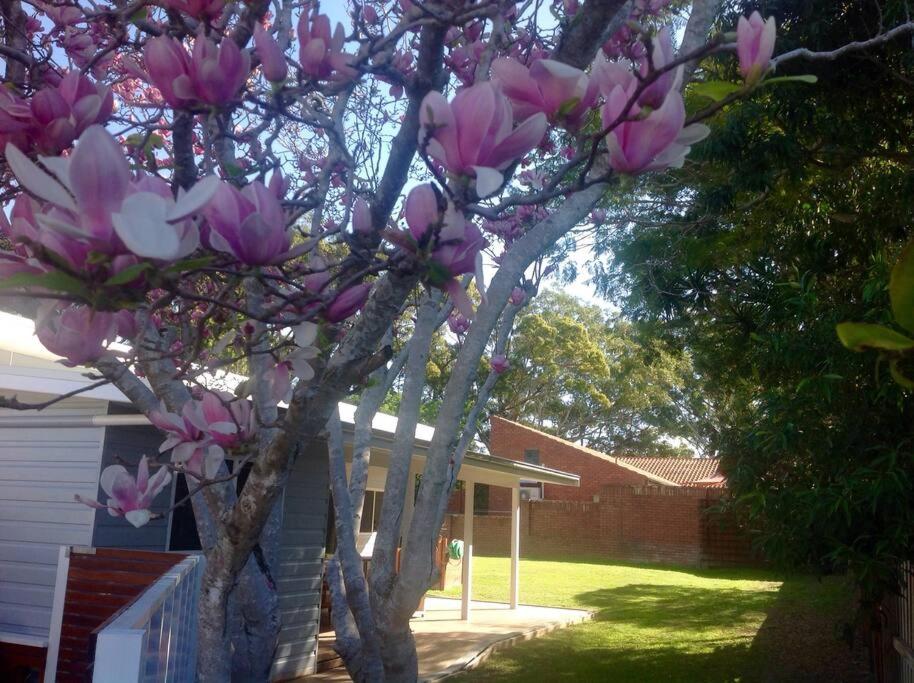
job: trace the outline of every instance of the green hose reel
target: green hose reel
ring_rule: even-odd
[[[449,559],[456,561],[462,559],[464,550],[464,544],[462,540],[458,539],[453,539],[448,544],[448,549]]]

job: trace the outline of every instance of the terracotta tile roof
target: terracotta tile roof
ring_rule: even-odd
[[[719,469],[719,458],[655,457],[619,457],[618,461],[629,465],[684,486],[689,486],[715,488],[724,488],[726,484],[726,479]]]
[[[662,485],[676,485],[693,487],[726,488],[726,477],[719,471],[719,458],[653,457],[619,457],[611,456],[583,445],[569,441],[526,425],[498,416],[491,417],[526,430],[556,442],[573,448],[586,455],[610,462],[643,475]]]

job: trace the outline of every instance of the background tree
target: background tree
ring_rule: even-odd
[[[118,466],[101,474],[105,501],[85,501],[139,526],[149,520],[151,499],[174,472],[192,478],[191,499],[206,560],[199,599],[198,680],[261,680],[267,678],[280,624],[275,582],[282,493],[296,457],[329,457],[337,536],[337,555],[327,564],[337,645],[355,680],[415,681],[418,661],[408,622],[435,576],[432,550],[480,411],[504,369],[508,339],[520,306],[509,302],[541,260],[602,201],[624,206],[643,196],[642,175],[678,167],[709,130],[696,122],[718,110],[686,108],[680,89],[703,57],[736,50],[739,63],[721,107],[766,85],[776,32],[773,20],[740,17],[735,36],[709,32],[717,0],[693,1],[677,54],[667,23],[684,9],[678,4],[597,0],[544,4],[503,0],[409,0],[348,3],[337,27],[317,2],[300,0],[80,2],[1,2],[5,87],[0,90],[0,141],[5,145],[0,199],[11,203],[0,227],[7,238],[0,265],[11,303],[35,316],[40,342],[71,364],[86,366],[116,387],[160,429],[172,459],[139,462],[135,475]],[[368,472],[371,418],[402,373],[398,418],[369,582],[355,546],[355,529]],[[453,308],[462,314],[458,349],[444,386],[410,525],[401,527],[432,339]],[[347,473],[337,406],[359,390],[351,473]],[[882,34],[878,25],[860,49],[914,29],[909,22]],[[238,491],[226,457],[248,475]],[[497,264],[483,294],[482,259]],[[481,296],[476,307],[466,291],[473,279]],[[248,378],[229,377],[226,368],[245,368]],[[780,58],[780,64],[809,54],[794,51]],[[5,406],[36,410],[11,398]]]
[[[608,453],[622,455],[670,455],[690,452],[684,446],[674,444],[675,439],[689,436],[693,425],[680,408],[691,380],[691,363],[686,355],[666,345],[650,331],[563,293],[552,290],[541,294],[518,317],[508,354],[510,366],[494,391],[489,411]]]
[[[709,121],[715,133],[682,173],[670,175],[668,184],[646,183],[625,208],[614,211],[596,237],[598,251],[606,256],[596,274],[605,294],[624,301],[623,311],[636,320],[654,321],[666,339],[689,350],[706,404],[705,436],[711,449],[721,454],[738,503],[753,516],[767,554],[797,566],[833,571],[851,570],[871,599],[894,584],[900,561],[911,557],[914,508],[909,495],[914,469],[910,402],[904,390],[889,380],[886,365],[874,372],[871,360],[846,352],[835,337],[835,324],[846,320],[887,321],[888,266],[911,234],[911,59],[909,40],[901,38],[859,53],[840,53],[803,67],[820,79],[812,91],[791,87],[758,91],[740,107],[724,107]],[[779,36],[786,50],[802,44],[825,52],[872,34],[905,12],[902,2],[850,3],[840,6],[784,0],[765,4],[785,29]],[[733,64],[706,62],[707,80],[729,78]],[[694,106],[712,105],[699,85],[689,93]],[[790,66],[778,67],[779,76],[795,73]],[[729,11],[720,18],[722,26],[733,20]],[[745,11],[750,5],[741,3],[730,11]]]

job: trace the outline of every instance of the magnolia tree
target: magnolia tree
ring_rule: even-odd
[[[418,663],[408,621],[434,576],[433,548],[478,416],[496,379],[509,365],[507,340],[516,314],[546,272],[549,250],[600,206],[632,190],[631,176],[682,167],[690,147],[709,133],[699,121],[772,81],[775,25],[757,14],[741,19],[734,33],[711,33],[719,1],[695,0],[674,30],[675,12],[664,0],[514,1],[508,0],[380,0],[323,3],[299,0],[114,0],[110,2],[2,0],[6,88],[0,89],[0,145],[5,150],[2,274],[7,303],[34,316],[39,340],[47,349],[116,387],[163,432],[162,455],[104,469],[100,483],[108,499],[84,502],[141,527],[151,519],[150,505],[177,472],[186,475],[206,562],[200,599],[198,678],[205,681],[266,680],[280,627],[275,581],[281,508],[276,505],[296,457],[329,457],[339,548],[327,567],[338,647],[354,680],[416,680]],[[370,581],[365,578],[354,542],[368,473],[371,419],[395,381],[401,397]],[[404,500],[414,489],[408,470],[433,333],[446,322],[459,352],[448,379],[410,523],[403,525]],[[694,83],[704,108],[687,114],[682,92],[702,58],[735,50],[734,82]],[[337,402],[360,391],[349,473],[344,458]],[[233,479],[246,464],[249,473],[241,489]],[[5,406],[40,410],[10,397]]]

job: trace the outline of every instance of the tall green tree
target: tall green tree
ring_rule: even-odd
[[[888,267],[912,233],[914,63],[909,37],[835,60],[793,64],[779,75],[813,72],[819,83],[758,90],[745,108],[723,108],[712,121],[714,134],[696,150],[687,173],[669,173],[664,183],[645,184],[637,200],[624,207],[608,206],[609,218],[596,232],[597,250],[603,257],[595,274],[604,294],[622,302],[625,315],[657,324],[664,338],[680,343],[691,354],[706,406],[703,430],[711,449],[722,455],[737,502],[753,517],[768,555],[793,564],[831,570],[850,569],[871,598],[893,585],[899,563],[914,552],[914,466],[912,397],[868,357],[847,352],[836,338],[835,325],[843,321],[887,322]],[[905,5],[895,2],[820,3],[784,0],[764,4],[779,22],[779,52],[803,44],[821,51],[876,34],[881,24],[903,15]],[[726,79],[732,66],[722,62],[701,74],[703,80]],[[712,104],[693,89],[689,104],[694,111]],[[749,11],[749,3],[735,3],[732,12]]]
[[[512,339],[510,358],[511,366],[497,386],[491,402],[491,412],[530,425],[608,453],[644,455],[670,455],[690,452],[681,439],[691,434],[689,420],[681,408],[691,377],[691,364],[688,356],[649,334],[643,328],[558,291],[546,291],[519,316]]]

